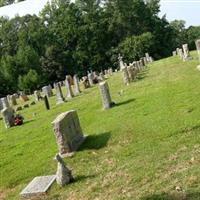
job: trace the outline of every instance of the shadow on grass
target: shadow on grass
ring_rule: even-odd
[[[178,192],[174,192],[173,194],[169,194],[165,193],[161,194],[156,194],[149,196],[141,198],[141,200],[200,200],[200,193],[190,193],[186,194],[188,193]]]
[[[136,100],[137,99],[132,98],[134,99],[130,99],[119,103],[114,104],[113,107],[118,107],[119,106],[128,104]]]
[[[111,135],[111,133],[109,132],[105,132],[107,133],[104,133],[96,135],[90,135],[86,137],[86,139],[78,151],[88,150],[92,149],[97,150],[102,148],[106,146],[109,139],[110,139]]]
[[[86,179],[91,179],[95,177],[95,175],[90,175],[86,176],[82,175],[77,176],[75,177],[73,182],[72,183],[80,182],[85,180]]]
[[[27,121],[23,121],[25,122],[21,125],[23,126],[24,125],[32,122],[36,120],[29,120]]]

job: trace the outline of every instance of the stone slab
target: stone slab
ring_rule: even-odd
[[[29,198],[30,197],[37,196],[45,194],[50,187],[56,179],[56,175],[51,175],[49,176],[44,176],[36,177],[24,188],[20,194],[20,196]]]

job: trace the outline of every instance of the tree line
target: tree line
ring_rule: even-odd
[[[122,54],[126,63],[143,57],[145,52],[149,52],[156,60],[171,55],[172,50],[184,43],[188,43],[191,50],[195,48],[194,40],[200,36],[200,27],[193,27],[185,28],[185,22],[176,20],[169,23],[164,15],[161,19],[158,15],[159,11],[159,0],[126,0],[126,4],[123,0],[76,0],[74,4],[67,0],[52,0],[51,5],[49,2],[38,16],[34,15],[28,15],[21,17],[17,16],[11,19],[4,17],[0,17],[0,94],[4,95],[21,90],[27,90],[32,91],[39,88],[44,85],[64,79],[66,74],[77,74],[80,76],[84,75],[90,70],[96,70],[100,71],[111,67],[115,68],[118,67],[118,54]]]

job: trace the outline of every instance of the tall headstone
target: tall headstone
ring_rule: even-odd
[[[124,64],[123,59],[122,61],[123,57],[119,54],[118,58],[120,70],[121,70],[125,67]]]
[[[77,95],[81,93],[79,85],[79,79],[77,75],[76,74],[73,76],[74,86],[74,93]]]
[[[56,93],[56,103],[59,104],[64,103],[64,99],[62,91],[60,84],[61,83],[55,83],[54,86]]]
[[[74,110],[70,110],[72,111],[65,112],[61,114],[52,122],[54,134],[55,134],[57,145],[58,145],[59,153],[62,157],[68,156],[71,153],[77,150],[79,147],[83,142],[85,138],[84,138],[80,124],[78,115],[76,111]]]
[[[71,83],[70,78],[70,77],[68,74],[66,77],[65,83],[67,90],[67,98],[70,98],[68,99],[73,98],[74,95],[72,89],[70,81]]]
[[[1,115],[2,115],[5,126],[7,129],[12,127],[13,125],[14,127],[14,110],[10,107],[6,107],[1,111]]]
[[[47,110],[50,110],[50,105],[49,104],[48,97],[45,95],[43,99],[44,101],[45,106]]]
[[[150,62],[150,58],[149,53],[145,53],[145,56],[147,60],[147,62]]]
[[[12,106],[16,106],[17,104],[17,103],[15,95],[10,95],[10,102]]]
[[[90,86],[93,86],[94,85],[93,80],[93,74],[91,73],[88,74],[88,79]]]
[[[124,67],[122,70],[123,80],[125,85],[129,85],[130,81],[128,73],[127,67]]]
[[[190,52],[189,51],[188,44],[184,44],[182,45],[183,49],[183,54],[184,58],[183,56],[184,60],[185,61],[186,61],[190,59],[191,59]]]
[[[200,39],[197,39],[199,40],[195,40],[197,41],[195,42],[198,55],[199,59],[199,64],[200,62]]]
[[[112,104],[111,96],[110,95],[108,83],[105,81],[100,83],[99,84],[100,94],[101,96],[103,108],[105,110],[111,108]]]
[[[3,97],[2,99],[1,97],[1,100],[3,108],[7,108],[10,107],[9,101],[8,101],[7,97]]]
[[[35,92],[34,90],[34,96],[36,101],[39,101],[41,97],[40,91],[36,90]]]

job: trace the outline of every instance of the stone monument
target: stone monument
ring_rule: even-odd
[[[68,99],[73,98],[74,95],[72,89],[70,81],[71,83],[71,76],[67,75],[66,78],[65,83],[67,90],[67,98],[70,98]]]
[[[59,104],[64,103],[64,99],[62,91],[60,84],[61,83],[55,83],[54,86],[56,93],[56,104]]]

